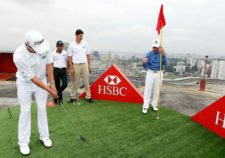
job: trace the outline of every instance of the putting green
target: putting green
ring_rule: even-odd
[[[85,100],[81,100],[81,105],[65,104],[65,107],[72,117],[75,124],[75,128],[71,126],[69,121],[61,107],[57,106],[48,108],[48,117],[50,133],[54,146],[50,149],[45,149],[38,140],[37,119],[36,108],[35,103],[32,107],[32,130],[30,147],[31,149],[31,155],[27,157],[42,158],[72,158],[76,157],[80,158],[99,157],[105,158],[114,157],[122,157],[165,158],[191,158],[210,157],[215,158],[224,157],[225,153],[225,141],[213,133],[194,122],[188,117],[169,109],[165,108],[161,108],[161,116],[159,120],[155,119],[156,113],[150,110],[149,114],[143,115],[140,113],[142,105],[138,104],[122,103],[102,101],[97,101],[93,104],[89,104]],[[19,106],[10,108],[13,118],[9,119],[9,114],[7,109],[0,110],[0,120],[1,124],[0,131],[0,157],[5,158],[12,158],[21,157],[17,143],[17,128],[18,124]],[[80,135],[84,135],[87,140],[85,143],[80,140]]]

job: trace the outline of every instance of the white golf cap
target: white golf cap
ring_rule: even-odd
[[[152,47],[157,47],[158,49],[160,45],[160,41],[157,39],[156,38],[153,42]]]
[[[25,37],[25,42],[29,44],[29,46],[30,46],[34,49],[37,54],[42,54],[48,51],[49,51],[49,45],[48,43],[44,38],[39,31],[35,30],[30,30],[26,32]]]

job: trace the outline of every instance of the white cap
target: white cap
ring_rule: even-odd
[[[29,46],[30,46],[34,49],[37,54],[42,54],[48,51],[49,51],[49,45],[47,41],[46,42],[44,38],[39,31],[35,30],[30,30],[26,32],[25,37],[25,42],[29,44]]]
[[[160,45],[160,41],[157,39],[156,38],[153,42],[152,47],[157,47],[158,49]]]

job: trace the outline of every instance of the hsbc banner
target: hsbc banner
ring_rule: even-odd
[[[112,65],[107,71],[92,84],[90,88],[92,96],[93,99],[100,100],[107,100],[121,102],[125,102],[138,103],[142,104],[143,102],[143,97],[141,93],[139,91],[129,80],[115,65]],[[83,93],[80,97],[83,98],[87,94]]]
[[[192,120],[193,120],[198,123],[207,128],[213,132],[217,134],[223,138],[225,138],[225,96],[224,96],[218,100],[207,107],[193,116],[192,115]]]

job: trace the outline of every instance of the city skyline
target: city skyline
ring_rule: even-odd
[[[83,29],[85,33],[85,38],[88,42],[92,51],[96,50],[129,53],[140,53],[144,54],[151,50],[152,40],[158,37],[155,29],[157,21],[160,5],[164,4],[164,12],[167,24],[164,28],[163,33],[163,45],[169,54],[190,53],[195,53],[201,55],[223,55],[225,51],[223,47],[223,43],[225,36],[223,15],[225,4],[222,0],[218,0],[217,3],[209,0],[189,1],[180,0],[170,1],[164,1],[132,0],[134,1],[122,0],[123,1],[113,0],[106,1],[100,0],[86,0],[82,1],[66,0],[65,1],[47,0],[32,1],[28,0],[3,0],[0,9],[0,18],[3,22],[1,26],[1,38],[0,51],[13,51],[18,46],[23,43],[25,32],[30,29],[39,29],[49,42],[54,50],[55,42],[60,39],[68,43],[74,39],[74,31],[79,28]]]

